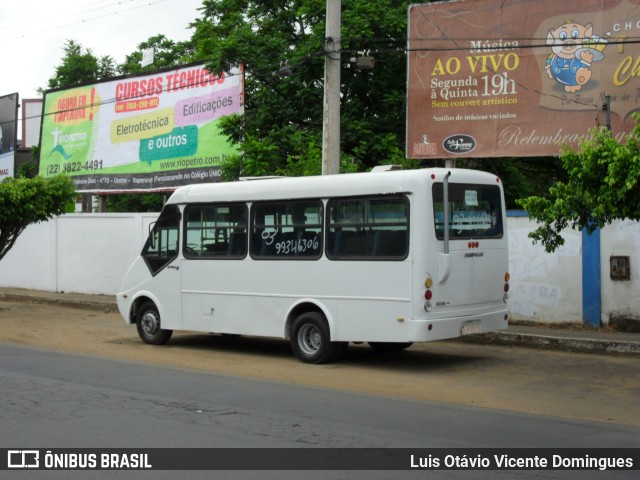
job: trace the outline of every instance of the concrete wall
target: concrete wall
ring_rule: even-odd
[[[601,278],[602,322],[607,324],[614,319],[625,319],[640,320],[640,222],[622,221],[603,228],[601,238]],[[630,280],[611,280],[610,256],[628,256],[630,261]]]
[[[149,224],[157,219],[157,213],[145,214],[68,214],[47,222],[29,226],[18,239],[14,246],[0,263],[0,287],[22,288],[49,291],[102,294],[115,294],[119,289],[123,276],[131,263],[139,253],[148,233]]]
[[[29,226],[20,237],[13,248],[0,263],[0,287],[33,289],[47,291],[107,294],[115,294],[128,267],[139,252],[146,238],[149,226],[156,218],[157,213],[143,214],[69,214],[45,223]],[[509,216],[508,221],[510,256],[511,287],[509,304],[514,320],[548,323],[583,322],[583,294],[582,269],[583,241],[581,232],[569,230],[564,233],[565,245],[553,254],[546,253],[541,246],[532,244],[527,234],[536,227],[526,216]],[[601,241],[600,262],[601,320],[605,325],[612,319],[621,317],[640,320],[640,222],[615,222],[599,232]],[[629,256],[631,276],[629,280],[611,280],[609,258],[613,256]]]
[[[509,295],[509,306],[514,319],[538,322],[582,322],[582,296],[581,281],[582,269],[581,246],[581,233],[571,230],[564,232],[565,244],[552,254],[546,253],[540,244],[534,245],[528,235],[536,226],[527,217],[508,217],[509,243],[509,269],[512,280]]]

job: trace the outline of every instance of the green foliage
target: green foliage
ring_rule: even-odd
[[[208,68],[219,73],[241,63],[245,66],[245,112],[243,116],[228,117],[222,124],[222,130],[243,152],[227,160],[223,168],[225,178],[271,174],[320,172],[323,95],[325,16],[325,0],[303,0],[283,2],[279,0],[242,1],[232,0],[204,0],[201,17],[193,23],[197,58],[209,59]],[[341,109],[341,165],[348,170],[369,168],[376,165],[404,159],[406,41],[406,21],[407,2],[387,0],[376,2],[361,0],[343,0],[342,34]],[[373,70],[362,70],[349,60],[365,54],[375,55],[377,62]]]
[[[456,165],[461,168],[467,168],[490,172],[501,178],[504,187],[506,206],[509,209],[521,208],[518,202],[519,198],[531,196],[544,196],[550,187],[559,181],[566,179],[566,174],[559,159],[555,157],[538,157],[536,158],[501,158],[465,159],[456,161]]]
[[[139,73],[144,71],[155,70],[183,65],[194,61],[194,50],[192,42],[175,42],[169,39],[164,34],[158,34],[139,44],[137,50],[126,57],[124,63],[118,66],[119,73],[126,74]],[[154,50],[154,63],[147,67],[141,67],[142,55],[142,50],[151,48]]]
[[[617,219],[640,220],[640,147],[638,140],[640,133],[640,126],[637,122],[632,133],[623,145],[611,136],[611,132],[604,128],[592,130],[592,137],[581,144],[579,152],[568,148],[563,149],[560,159],[567,175],[567,180],[558,182],[549,189],[548,196],[531,196],[517,202],[528,211],[531,218],[543,224],[528,235],[536,242],[540,241],[546,250],[552,252],[565,242],[560,232],[567,227],[579,230],[585,228],[589,233]],[[640,121],[640,116],[634,115],[636,122]]]
[[[90,82],[114,76],[118,70],[114,60],[111,56],[96,57],[90,49],[85,49],[77,42],[73,40],[67,40],[64,49],[64,56],[60,65],[56,68],[54,76],[49,79],[47,89],[52,89],[76,85]],[[42,94],[46,89],[39,89]]]
[[[14,244],[18,237],[28,225],[48,220],[65,212],[68,204],[75,199],[75,189],[71,180],[62,174],[48,179],[38,176],[34,178],[8,178],[0,182],[0,230],[0,261]]]
[[[222,179],[231,181],[243,176],[281,175],[294,176],[321,174],[325,24],[325,0],[204,0],[200,17],[192,22],[193,38],[186,42],[175,42],[160,34],[140,43],[121,65],[115,65],[110,56],[99,58],[73,40],[66,41],[62,62],[49,82],[49,89],[106,79],[118,73],[129,74],[177,66],[199,60],[205,61],[212,71],[220,72],[242,63],[245,70],[245,114],[220,118],[219,126],[232,144],[237,145],[241,153],[227,158],[222,166]],[[343,0],[341,42],[341,172],[365,171],[376,165],[398,164],[405,168],[433,166],[438,162],[405,159],[405,135],[407,2],[392,0]],[[550,185],[566,179],[558,159],[457,159],[457,166],[490,171],[502,177],[509,209],[517,206],[515,199],[528,196],[544,196]],[[160,194],[108,195],[107,211],[159,211],[164,197]],[[144,68],[140,67],[141,49],[154,48],[155,64]],[[362,56],[371,56],[376,60],[373,69],[363,69],[351,60]]]
[[[123,212],[157,212],[161,211],[164,204],[164,195],[160,193],[149,193],[147,194],[128,194],[108,195],[106,208],[108,212],[112,212],[116,213]]]
[[[38,166],[37,162],[33,161],[28,161],[30,162],[25,162],[21,164],[18,168],[18,178],[34,178],[38,173]]]

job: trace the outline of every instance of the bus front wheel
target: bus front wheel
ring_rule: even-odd
[[[329,328],[326,320],[323,315],[317,312],[306,312],[297,317],[293,324],[291,336],[291,347],[296,357],[304,363],[319,364],[335,360],[346,352],[348,342],[331,342]]]
[[[145,344],[160,345],[167,343],[174,331],[163,329],[161,327],[160,315],[156,306],[153,302],[146,302],[137,310],[136,322],[138,334]]]

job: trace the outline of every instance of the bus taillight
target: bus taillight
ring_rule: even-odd
[[[426,289],[424,296],[425,296],[426,301],[424,305],[424,308],[426,312],[430,312],[432,309],[432,305],[430,300],[432,299],[433,295],[431,288],[433,284],[433,280],[429,275],[425,280],[424,285]]]
[[[503,302],[507,304],[508,298],[508,292],[510,288],[509,283],[508,283],[510,279],[510,274],[506,271],[504,278],[505,283],[504,284],[504,291]]]

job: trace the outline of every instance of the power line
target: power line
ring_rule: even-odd
[[[170,1],[168,0],[155,0],[142,5],[135,6],[102,14],[84,18],[67,23],[45,28],[32,33],[26,33],[21,35],[17,35],[8,38],[0,39],[0,43],[5,43],[14,40],[24,38],[30,35],[35,35],[53,31],[72,26],[91,22],[95,20],[120,14],[143,8],[152,7],[158,4]],[[88,10],[79,13],[87,14],[96,11],[103,10],[112,6],[118,6],[127,3],[131,3],[138,0],[120,0],[110,5]],[[10,34],[18,30],[5,30],[0,35],[0,36]],[[97,4],[102,2],[93,2]]]
[[[368,54],[403,54],[422,51],[429,52],[436,52],[459,51],[472,56],[479,61],[480,57],[486,54],[491,54],[495,49],[488,47],[480,56],[475,56],[469,52],[473,49],[465,49],[458,43],[470,40],[466,38],[450,38],[443,33],[445,39],[413,39],[414,43],[416,40],[437,42],[448,41],[454,44],[454,47],[419,47],[411,48],[406,46],[388,49],[382,48],[366,49]],[[281,61],[250,70],[245,69],[246,78],[259,78],[266,75],[273,76],[275,70],[283,66],[283,62]],[[323,57],[327,53],[322,49],[318,49],[297,58],[290,58],[284,63],[294,68],[316,58]],[[406,42],[407,38],[384,38],[348,37],[340,40],[345,43],[356,41],[396,42]],[[585,104],[571,99],[543,92],[528,86],[519,81],[511,80],[523,89],[564,101],[569,101],[583,105]],[[518,50],[543,48],[548,49],[549,45],[542,43],[521,44],[516,44],[502,50]],[[629,37],[622,40],[608,40],[606,46],[640,43],[640,37]],[[535,38],[507,38],[501,37],[502,42],[543,41],[543,39]],[[93,105],[97,106],[108,105],[116,102],[116,98],[109,98]],[[363,49],[353,48],[342,48],[339,53],[359,53]],[[160,0],[136,8],[140,8],[164,2],[169,0]],[[488,64],[481,64],[493,73],[500,74]],[[46,113],[42,115],[48,115],[67,112],[62,110]],[[104,79],[90,83],[97,84],[110,81],[110,79]],[[68,89],[77,88],[80,86],[68,86]],[[37,116],[24,118],[26,120],[41,116]],[[234,74],[225,73],[231,78]],[[594,108],[599,109],[599,105],[593,105]],[[189,88],[196,84],[192,84],[185,87]],[[145,76],[150,74],[145,74],[136,76]],[[350,60],[344,60],[345,64]]]

